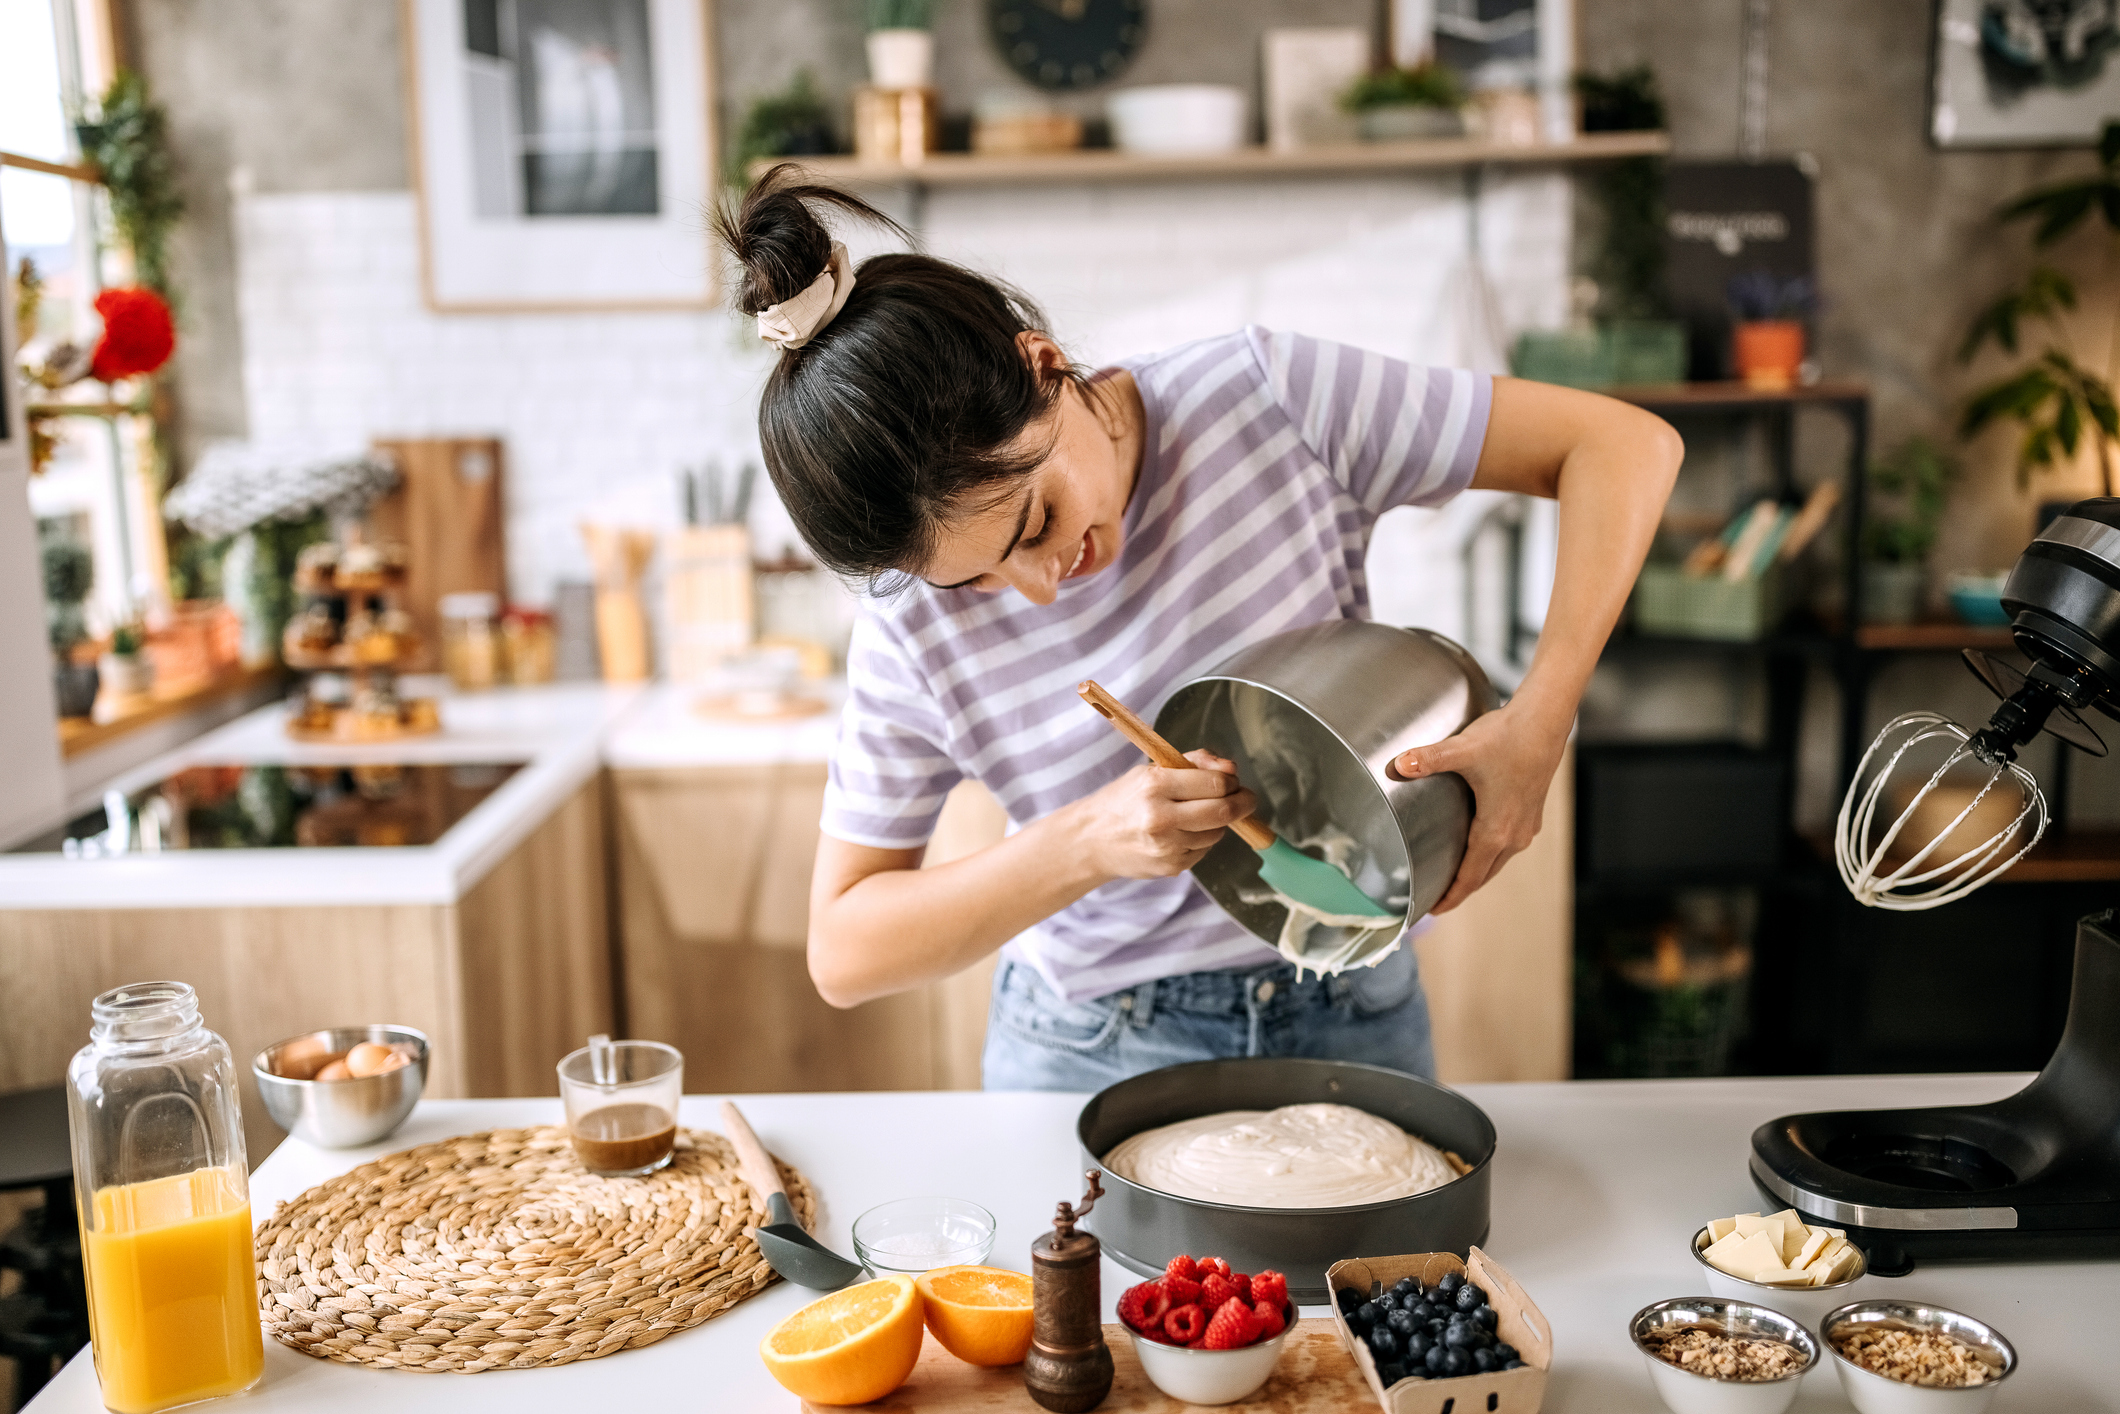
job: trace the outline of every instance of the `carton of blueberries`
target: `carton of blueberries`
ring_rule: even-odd
[[[1509,1273],[1474,1245],[1468,1263],[1447,1252],[1342,1260],[1327,1270],[1335,1330],[1384,1410],[1398,1414],[1535,1414],[1542,1402],[1552,1355],[1550,1324]]]

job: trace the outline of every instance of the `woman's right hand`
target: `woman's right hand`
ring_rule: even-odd
[[[1110,879],[1170,877],[1193,867],[1221,838],[1229,824],[1252,812],[1257,802],[1253,793],[1237,784],[1235,763],[1205,750],[1185,753],[1194,769],[1163,768],[1145,762],[1075,804],[1075,824],[1096,872]]]

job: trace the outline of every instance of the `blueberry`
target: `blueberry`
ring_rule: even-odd
[[[1414,1319],[1407,1311],[1392,1311],[1387,1317],[1387,1323],[1392,1330],[1403,1338],[1409,1335],[1418,1328]]]
[[[1336,1304],[1343,1313],[1348,1313],[1364,1303],[1365,1297],[1352,1287],[1337,1288],[1335,1296]]]
[[[1423,1363],[1427,1371],[1431,1374],[1438,1374],[1442,1373],[1444,1366],[1446,1351],[1442,1345],[1437,1344],[1430,1347],[1424,1358]]]
[[[1398,1334],[1387,1327],[1378,1327],[1369,1334],[1368,1343],[1372,1351],[1380,1362],[1394,1358],[1400,1353],[1401,1345]]]
[[[1444,1318],[1437,1315],[1426,1323],[1428,1329],[1433,1333],[1439,1335],[1445,1329],[1447,1324]]]
[[[1411,1294],[1415,1295],[1419,1294],[1419,1283],[1411,1275],[1401,1278],[1392,1288],[1394,1292],[1402,1297]]]
[[[1506,1361],[1501,1368],[1507,1370],[1513,1370],[1525,1367],[1525,1362],[1519,1358]]]
[[[1486,1304],[1486,1293],[1475,1285],[1466,1284],[1458,1288],[1454,1294],[1453,1301],[1455,1308],[1461,1312],[1470,1312]]]
[[[1437,1308],[1424,1297],[1412,1304],[1409,1308],[1418,1319],[1424,1322],[1431,1319],[1439,1314]]]
[[[1443,1369],[1445,1376],[1456,1377],[1471,1373],[1474,1367],[1470,1353],[1461,1349],[1447,1349],[1444,1356]]]
[[[1358,1329],[1367,1329],[1380,1321],[1386,1313],[1374,1301],[1363,1302],[1350,1316],[1350,1322],[1356,1325]]]
[[[1439,1280],[1434,1290],[1439,1293],[1450,1296],[1465,1284],[1463,1277],[1457,1273],[1448,1273]]]
[[[1498,1314],[1490,1305],[1478,1309],[1472,1313],[1472,1318],[1476,1324],[1489,1331],[1494,1331],[1498,1325]]]
[[[1477,1343],[1473,1328],[1460,1324],[1454,1324],[1445,1329],[1443,1343],[1447,1348],[1458,1349],[1472,1346]]]
[[[1397,1295],[1390,1291],[1386,1291],[1373,1298],[1374,1303],[1384,1311],[1389,1312],[1400,1308],[1402,1303]]]
[[[1395,1362],[1379,1364],[1378,1375],[1381,1382],[1388,1388],[1406,1377],[1406,1371],[1403,1365]]]
[[[1485,1349],[1480,1349],[1473,1352],[1472,1358],[1475,1371],[1483,1373],[1491,1372],[1498,1368],[1497,1364],[1492,1351]]]
[[[1431,1334],[1422,1327],[1416,1327],[1413,1331],[1404,1336],[1404,1346],[1409,1362],[1424,1358],[1428,1349],[1436,1343]]]

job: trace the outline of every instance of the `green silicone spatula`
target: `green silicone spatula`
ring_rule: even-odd
[[[1270,887],[1324,915],[1395,919],[1402,915],[1376,904],[1334,865],[1307,856],[1279,838],[1274,830],[1252,814],[1235,821],[1231,828],[1260,855],[1260,875]],[[1092,680],[1079,685],[1078,694],[1157,765],[1174,769],[1194,769],[1194,765],[1135,714]]]

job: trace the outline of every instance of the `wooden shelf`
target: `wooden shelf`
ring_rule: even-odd
[[[1483,164],[1523,165],[1578,162],[1666,154],[1670,149],[1669,135],[1659,131],[1587,134],[1561,144],[1512,145],[1467,138],[1329,145],[1286,151],[1255,147],[1219,154],[1152,156],[1101,148],[1016,157],[950,152],[932,154],[918,164],[878,163],[845,156],[762,159],[751,168],[753,179],[779,161],[794,161],[817,177],[837,181],[941,187],[1017,184],[1050,184],[1195,178],[1244,178],[1444,169]]]
[[[1870,390],[1866,383],[1856,380],[1833,380],[1781,389],[1763,389],[1735,380],[1689,382],[1672,384],[1619,386],[1598,390],[1608,396],[1646,408],[1685,411],[1710,411],[1813,403],[1834,404],[1866,401]]]
[[[59,163],[12,152],[0,151],[0,167],[12,167],[23,170],[59,176],[84,183],[100,185],[103,179],[99,170],[85,163]]]
[[[109,719],[59,718],[58,727],[62,756],[68,760],[107,744],[149,724],[276,682],[283,673],[277,665],[265,668],[232,670],[190,691],[165,697],[150,695],[123,700],[127,705]]]
[[[1973,626],[1960,622],[1923,622],[1910,624],[1870,624],[1859,627],[1856,632],[1857,647],[1875,650],[1954,650],[1964,649],[2007,650],[2015,645],[2010,627]]]

